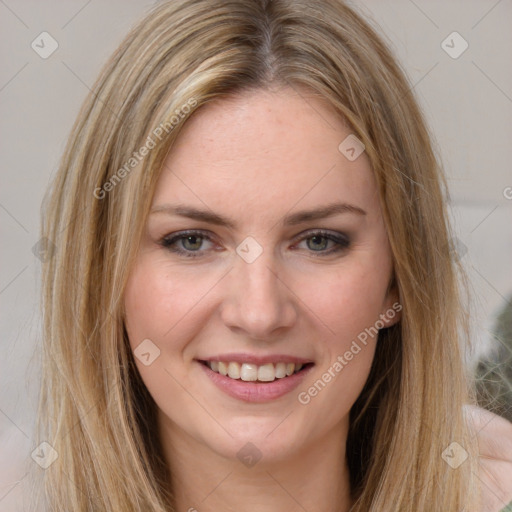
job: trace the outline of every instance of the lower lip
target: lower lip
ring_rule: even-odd
[[[203,363],[199,363],[203,370],[216,386],[230,396],[242,401],[256,403],[262,403],[277,399],[294,390],[302,381],[314,365],[308,366],[293,375],[265,383],[261,382],[247,382],[240,379],[233,379],[215,372]]]

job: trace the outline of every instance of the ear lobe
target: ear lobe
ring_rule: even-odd
[[[384,324],[384,327],[388,328],[394,325],[400,321],[401,317],[401,312],[403,308],[402,304],[398,300],[393,302],[386,310],[384,310],[380,316],[380,318]]]
[[[390,327],[399,322],[401,318],[401,314],[403,307],[399,300],[399,296],[397,288],[395,283],[393,283],[392,287],[389,288],[387,294],[385,302],[385,309],[381,312],[380,318],[384,324],[386,328]]]

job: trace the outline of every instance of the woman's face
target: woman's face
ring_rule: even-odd
[[[278,92],[252,91],[211,103],[199,110],[187,123],[169,155],[156,190],[144,237],[125,295],[126,327],[141,377],[159,408],[159,429],[169,447],[184,443],[228,457],[260,456],[269,461],[295,456],[330,436],[343,442],[348,424],[349,411],[367,380],[377,340],[375,330],[396,322],[399,316],[395,292],[387,293],[392,271],[391,255],[369,159],[353,139],[344,140],[352,133],[334,112],[319,99],[284,88]]]

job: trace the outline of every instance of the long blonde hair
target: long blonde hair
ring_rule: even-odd
[[[347,122],[364,145],[374,171],[394,260],[394,279],[403,309],[400,323],[380,333],[372,369],[364,390],[352,408],[347,450],[355,512],[417,512],[475,510],[470,481],[477,461],[462,412],[469,388],[463,364],[464,330],[444,201],[444,182],[425,124],[406,78],[378,34],[349,7],[337,0],[169,0],[158,5],[128,35],[106,65],[79,113],[45,206],[42,233],[56,249],[43,268],[44,335],[39,440],[49,442],[59,456],[42,474],[47,505],[51,511],[173,511],[172,488],[155,429],[156,405],[139,377],[124,329],[123,294],[164,159],[190,115],[207,102],[246,90],[281,85],[311,91],[326,100]],[[468,451],[469,459],[454,470],[441,454],[454,441]]]

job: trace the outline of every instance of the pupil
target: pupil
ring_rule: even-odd
[[[315,250],[320,250],[325,249],[327,244],[327,240],[325,237],[321,236],[312,236],[308,241],[309,248]]]
[[[202,241],[201,237],[195,236],[196,235],[192,235],[187,237],[184,239],[184,247],[189,250],[196,250],[200,248]]]

